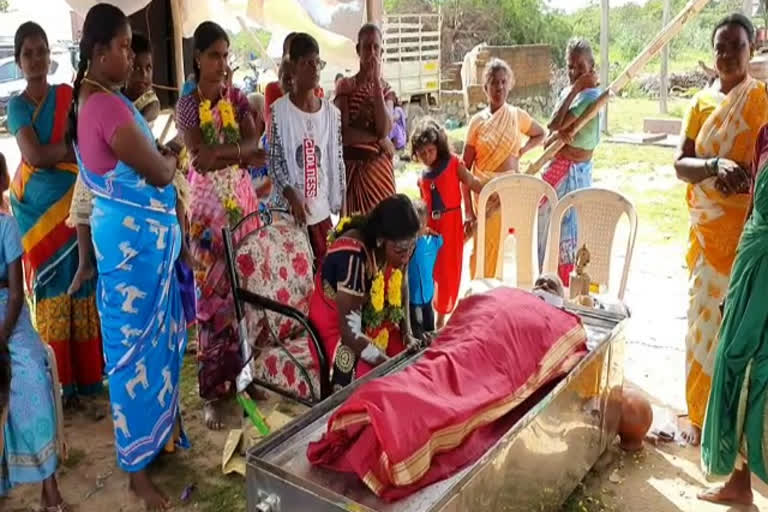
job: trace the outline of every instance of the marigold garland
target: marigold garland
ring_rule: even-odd
[[[389,332],[387,328],[382,328],[379,332],[373,339],[373,343],[377,348],[383,352],[387,352],[386,351],[389,341]]]
[[[200,97],[199,112],[200,126],[205,144],[214,145],[222,143],[229,144],[237,144],[240,140],[239,127],[235,118],[233,105],[228,99],[222,98],[216,103],[221,127],[218,132],[217,129],[211,101]],[[229,223],[232,225],[238,222],[244,216],[238,202],[235,193],[236,180],[232,179],[235,173],[228,172],[235,169],[226,169],[227,172],[220,172],[212,173],[212,178],[217,195],[220,199],[228,217]]]
[[[403,274],[400,269],[395,269],[391,274],[388,285],[388,301],[391,306],[396,307],[402,307],[402,286]]]

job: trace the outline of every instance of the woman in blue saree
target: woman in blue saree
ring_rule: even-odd
[[[29,22],[20,26],[15,35],[15,55],[27,81],[26,91],[10,100],[8,110],[8,124],[21,150],[22,160],[11,186],[11,207],[21,230],[24,253],[23,261],[36,327],[42,339],[54,349],[66,405],[71,406],[78,404],[78,396],[97,393],[102,390],[103,368],[99,319],[95,303],[96,279],[86,280],[77,292],[70,295],[67,290],[78,267],[77,232],[66,221],[77,175],[77,168],[71,145],[66,141],[67,117],[72,98],[72,88],[68,85],[48,85],[47,79],[50,63],[47,35],[39,25]]]
[[[170,506],[170,499],[151,482],[146,469],[161,451],[187,445],[180,421],[179,380],[186,340],[186,330],[179,281],[174,268],[182,247],[181,231],[176,215],[177,190],[171,184],[176,168],[176,157],[159,153],[146,121],[127,98],[118,92],[132,70],[131,30],[126,17],[117,7],[99,3],[90,10],[85,20],[80,47],[80,65],[75,83],[70,133],[76,135],[75,148],[84,182],[94,195],[91,228],[98,273],[97,303],[102,323],[102,331],[118,465],[130,475],[130,487],[145,503],[149,510],[164,510]]]
[[[0,152],[0,371],[0,442],[0,499],[17,485],[42,483],[41,501],[43,512],[65,512],[69,510],[59,491],[55,473],[58,463],[56,446],[57,436],[52,377],[47,364],[46,348],[34,328],[24,299],[21,257],[23,253],[21,237],[17,222],[9,213],[2,195],[7,191],[10,181],[4,157]],[[6,373],[10,366],[11,378],[8,382]]]

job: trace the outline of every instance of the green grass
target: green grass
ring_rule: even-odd
[[[631,200],[639,217],[638,245],[682,244],[687,236],[688,216],[685,204],[685,186],[674,177],[673,165],[675,149],[671,148],[602,142],[595,151],[593,177],[595,185],[617,190]],[[657,100],[630,98],[613,98],[609,106],[608,119],[610,133],[642,132],[643,120],[648,117],[681,118],[689,100],[676,98],[669,100],[669,115],[660,115]],[[448,131],[449,138],[462,141],[466,135],[466,127]],[[540,156],[543,151],[539,148],[526,155],[522,160],[525,165]],[[418,195],[418,191],[404,186],[404,192],[409,195]]]

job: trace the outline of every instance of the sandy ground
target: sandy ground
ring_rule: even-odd
[[[636,246],[626,300],[634,312],[629,326],[625,371],[627,380],[653,397],[657,423],[667,423],[684,409],[684,341],[687,286],[681,246],[671,244],[661,247]],[[590,512],[603,510],[636,512],[713,511],[730,509],[702,503],[695,499],[696,493],[706,485],[698,463],[699,450],[671,443],[657,446],[650,445],[638,455],[625,455],[616,447],[607,452],[564,507],[564,511]],[[226,434],[208,432],[203,426],[194,384],[184,387],[185,423],[193,445],[192,449],[162,458],[153,470],[159,481],[176,503],[175,510],[226,511],[244,510],[244,485],[241,477],[222,477],[219,465]],[[132,512],[144,509],[127,489],[127,478],[115,466],[110,419],[93,420],[92,414],[74,414],[67,419],[66,429],[71,455],[58,474],[64,497],[80,511],[108,511]],[[0,511],[17,512],[34,510],[39,501],[39,488],[33,486],[16,489],[9,499],[0,500]],[[16,162],[18,151],[12,139],[0,135],[0,149],[10,162]],[[758,487],[756,506],[749,510],[768,510],[768,488]],[[178,502],[182,491],[192,483],[197,487],[188,503]],[[195,381],[194,365],[189,360],[183,377],[189,383]],[[101,398],[90,406],[93,411],[107,412],[106,398]],[[227,426],[235,429],[240,423],[234,405]],[[413,186],[413,177],[407,177],[400,185]],[[668,168],[659,179],[673,180]],[[609,180],[600,184],[609,187],[613,185]],[[640,230],[649,229],[641,220]]]

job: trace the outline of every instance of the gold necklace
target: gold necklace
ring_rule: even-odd
[[[84,77],[82,81],[102,90],[102,91],[107,93],[108,94],[112,94],[115,92],[114,91],[106,87],[102,84],[101,83],[90,78],[86,76],[87,77]]]

